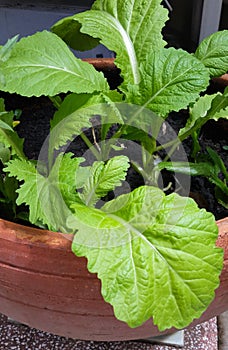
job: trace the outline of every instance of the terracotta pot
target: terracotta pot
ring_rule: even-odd
[[[150,319],[142,326],[132,330],[124,323],[115,318],[112,307],[104,301],[100,293],[100,283],[95,274],[88,273],[85,258],[77,258],[71,251],[71,241],[61,234],[23,226],[0,219],[0,312],[15,320],[35,328],[57,334],[78,339],[101,341],[140,339],[160,334]],[[224,267],[221,276],[221,283],[216,292],[216,297],[202,317],[194,321],[192,325],[202,322],[225,311],[228,307],[228,218],[218,221],[219,231],[219,238],[217,244],[225,249]]]

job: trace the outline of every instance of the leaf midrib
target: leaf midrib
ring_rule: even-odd
[[[49,65],[35,64],[29,64],[24,65],[20,64],[21,65],[13,65],[13,68],[19,69],[23,68],[27,68],[40,67],[42,69],[53,69],[53,70],[66,72],[70,74],[74,75],[80,78],[81,79],[86,80],[90,82],[91,82],[91,80],[86,78],[82,75],[80,75],[73,71],[65,68],[66,67],[62,68],[58,67]],[[8,67],[10,71],[12,68],[12,67]]]
[[[113,21],[113,25],[114,29],[117,29],[120,34],[125,45],[126,50],[129,60],[131,68],[132,74],[133,74],[134,84],[139,84],[140,82],[140,75],[138,67],[138,63],[134,46],[128,33],[123,27],[119,21],[114,17],[110,14],[106,12],[106,15],[110,18],[111,24]]]

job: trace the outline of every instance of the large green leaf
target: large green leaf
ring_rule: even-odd
[[[34,96],[47,95],[52,96],[64,92],[91,93],[95,91],[104,91],[108,90],[108,84],[102,73],[97,72],[93,66],[76,58],[63,41],[56,35],[47,31],[43,31],[22,39],[16,44],[12,50],[10,58],[3,63],[0,68],[4,74],[5,82],[0,85],[0,89],[11,93],[15,92],[22,95],[29,96]]]
[[[165,43],[162,39],[161,30],[167,18],[167,10],[160,5],[161,0],[150,0],[146,1],[142,0],[137,1],[133,0],[128,1],[122,0],[97,0],[93,5],[91,10],[80,13],[72,17],[65,19],[68,30],[67,35],[65,26],[63,33],[65,40],[73,30],[74,21],[81,23],[81,32],[100,39],[100,42],[111,50],[116,52],[116,65],[120,68],[125,80],[129,83],[134,84],[139,83],[140,79],[139,65],[146,57],[149,51],[163,47]],[[57,26],[63,27],[64,19],[60,22],[52,29],[61,35],[60,31]]]
[[[113,305],[115,314],[117,318],[128,323],[132,327],[137,327],[151,317],[161,331],[171,327],[182,328],[188,325],[194,318],[198,318],[214,298],[214,290],[219,286],[219,277],[223,264],[223,254],[221,249],[215,247],[218,230],[213,215],[203,210],[199,210],[196,204],[193,200],[173,194],[166,197],[161,190],[151,187],[140,187],[129,194],[123,195],[108,203],[100,210],[76,204],[72,208],[78,221],[77,232],[74,238],[72,249],[77,256],[86,256],[88,260],[88,268],[90,272],[97,273],[102,282],[102,294],[105,300]],[[67,224],[75,230],[74,223],[69,219]]]
[[[205,90],[209,82],[209,75],[207,70],[201,62],[188,53],[182,50],[177,50],[173,48],[163,49],[148,53],[147,59],[141,67],[142,75],[144,77],[139,86],[139,90],[129,94],[130,103],[131,101],[149,108],[161,116],[165,116],[171,111],[178,111],[183,108],[186,108],[190,103],[195,101],[202,90]]]
[[[195,55],[208,69],[212,77],[220,76],[228,71],[228,30],[219,31],[214,33],[202,41],[196,51]]]
[[[93,163],[90,170],[90,174],[84,185],[82,193],[80,197],[85,204],[89,206],[93,206],[99,198],[103,197],[109,192],[113,190],[118,186],[120,186],[122,182],[126,177],[127,171],[130,165],[129,160],[126,156],[116,156],[116,157],[109,159],[106,163],[102,161],[98,161]]]

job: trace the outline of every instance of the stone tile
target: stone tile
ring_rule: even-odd
[[[56,336],[51,334],[32,329],[26,326],[9,322],[5,316],[0,315],[0,350],[176,350],[176,347],[154,345],[140,342],[110,342],[106,343],[102,342],[93,342],[68,339],[63,337]],[[217,343],[217,321],[216,318],[190,329],[185,332],[185,345],[183,350],[218,350]]]

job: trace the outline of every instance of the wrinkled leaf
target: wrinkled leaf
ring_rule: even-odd
[[[57,231],[68,232],[66,225],[66,218],[71,215],[71,213],[66,204],[79,199],[76,193],[76,189],[74,185],[76,184],[76,172],[80,163],[84,159],[80,158],[71,158],[72,155],[66,155],[60,154],[57,158],[48,177],[40,174],[33,163],[25,160],[15,159],[10,161],[4,170],[5,172],[9,173],[9,176],[15,176],[19,181],[23,181],[23,183],[17,191],[18,195],[17,202],[18,206],[23,203],[29,206],[29,221],[34,224],[40,221],[51,229]],[[42,165],[38,164],[38,170],[43,170]]]
[[[130,102],[135,101],[136,104],[139,104],[149,108],[154,112],[161,116],[166,116],[171,111],[178,111],[186,107],[197,99],[201,91],[205,90],[209,82],[209,75],[206,68],[195,58],[193,56],[182,50],[175,50],[174,48],[157,50],[153,52],[149,52],[146,60],[140,69],[144,78],[140,83],[138,93],[129,96]]]
[[[39,196],[37,190],[37,181],[42,182],[45,186],[45,179],[41,175],[37,174],[36,169],[34,164],[25,160],[15,159],[10,161],[4,171],[9,172],[9,176],[14,176],[20,181],[24,181],[24,183],[17,191],[19,195],[17,201],[18,206],[23,203],[29,205],[30,209],[29,220],[30,218],[31,223],[36,223],[37,220],[41,220],[46,223],[46,217],[41,209],[39,201]]]
[[[202,41],[196,51],[195,55],[208,69],[210,73],[210,76],[215,77],[222,75],[228,71],[228,30],[219,31],[214,33]]]
[[[129,327],[137,327],[153,316],[153,321],[161,331],[171,327],[182,328],[188,325],[195,318],[200,317],[214,297],[214,290],[219,286],[219,277],[223,264],[223,254],[221,249],[215,247],[218,229],[212,214],[198,208],[193,200],[173,194],[166,197],[161,190],[151,187],[140,187],[129,194],[121,196],[108,203],[100,210],[76,204],[72,207],[78,220],[78,231],[74,238],[72,249],[77,256],[85,256],[88,260],[88,268],[90,272],[97,273],[102,283],[102,294],[105,300],[113,305],[115,314],[117,318],[128,323]],[[70,219],[67,225],[71,225]]]
[[[82,194],[80,195],[81,199],[86,205],[91,206],[95,205],[98,199],[103,197],[118,186],[121,186],[122,181],[126,178],[127,171],[130,165],[129,160],[126,156],[117,156],[110,159],[105,163],[104,161],[100,161],[94,162],[90,169],[90,175],[84,185]]]
[[[69,206],[75,202],[81,202],[78,194],[75,190],[80,187],[81,177],[80,179],[79,168],[80,163],[84,162],[84,158],[73,158],[73,154],[71,153],[66,153],[65,155],[58,158],[60,160],[59,169],[54,170],[58,173],[58,186],[60,189],[64,200],[68,207]]]

